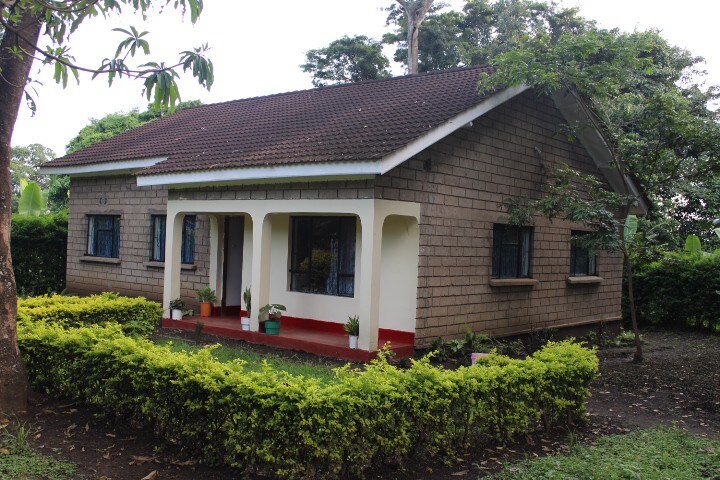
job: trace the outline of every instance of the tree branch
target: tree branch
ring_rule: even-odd
[[[94,69],[80,66],[38,47],[25,39],[20,32],[23,29],[16,29],[0,16],[0,24],[9,31],[16,35],[22,40],[31,45],[35,51],[45,58],[45,60],[40,59],[24,49],[21,49],[25,54],[37,59],[45,62],[49,59],[64,65],[67,67],[88,73],[97,74],[118,73],[127,75],[136,78],[140,78],[151,73],[169,71],[183,65],[183,61],[171,66],[153,69],[143,70],[121,69],[116,68],[108,69]]]

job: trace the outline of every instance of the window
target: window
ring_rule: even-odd
[[[115,258],[119,258],[120,228],[120,216],[112,215],[88,215],[88,231],[87,256]]]
[[[493,245],[492,278],[530,278],[532,235],[533,231],[531,227],[521,227],[499,224],[495,224],[493,231]]]
[[[166,215],[152,215],[152,238],[151,261],[164,262],[165,258],[166,220]],[[188,215],[184,217],[182,230],[181,261],[184,264],[194,264],[195,240],[195,229],[196,217],[193,215]]]
[[[571,247],[570,272],[570,276],[593,276],[597,275],[597,265],[595,253],[587,248],[572,242]],[[588,234],[588,232],[578,231],[572,231],[571,234],[573,238],[581,237]]]
[[[356,217],[292,217],[291,263],[290,270],[290,290],[301,292],[353,297],[354,293]]]

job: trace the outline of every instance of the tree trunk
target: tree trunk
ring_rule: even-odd
[[[626,249],[623,249],[623,253],[627,271],[628,298],[632,325],[635,337],[636,350],[633,357],[633,362],[642,362],[643,358],[642,342],[641,342],[638,324],[634,295],[633,273],[632,262],[629,254]]]
[[[22,15],[18,24],[12,26],[20,35],[6,29],[0,45],[0,239],[0,411],[9,412],[25,409],[27,403],[28,383],[27,374],[18,350],[16,321],[17,309],[17,295],[10,250],[11,218],[12,205],[10,164],[11,156],[11,139],[25,87],[33,60],[31,55],[24,54],[20,58],[12,53],[12,49],[20,49],[30,53],[35,53],[33,48],[37,43],[41,27],[37,17],[26,11]]]
[[[397,0],[404,9],[407,17],[407,40],[408,56],[407,61],[408,69],[408,73],[414,74],[419,72],[418,47],[418,38],[419,28],[434,0]]]

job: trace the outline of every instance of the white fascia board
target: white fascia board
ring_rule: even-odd
[[[341,163],[340,162],[290,165],[277,165],[203,171],[138,176],[137,182],[138,186],[168,185],[187,186],[202,184],[235,183],[268,183],[280,181],[299,181],[349,179],[362,179],[384,174],[425,149],[498,106],[527,90],[527,86],[507,88],[493,94],[477,105],[456,116],[397,151],[378,161],[361,161]]]
[[[282,165],[263,166],[229,169],[224,169],[151,175],[138,175],[137,180],[138,186],[168,185],[187,185],[233,183],[259,183],[284,182],[341,179],[360,179],[369,178],[379,173],[380,162],[320,163],[314,164]]]
[[[382,159],[380,175],[386,173],[422,151],[446,137],[457,130],[502,104],[520,94],[530,87],[524,85],[516,87],[509,87],[495,93],[490,96],[477,105],[465,111],[449,120],[445,123],[434,129],[397,151]]]
[[[167,159],[167,157],[151,157],[151,158],[106,162],[90,164],[70,166],[56,166],[39,167],[42,173],[47,174],[88,176],[97,175],[106,175],[110,173],[129,171],[150,167]]]
[[[583,102],[567,89],[563,89],[555,93],[552,97],[556,105],[570,125],[578,127],[574,133],[590,155],[596,166],[604,176],[613,190],[621,194],[630,194],[636,198],[634,213],[644,215],[648,212],[649,206],[645,201],[635,183],[618,168],[613,152]]]

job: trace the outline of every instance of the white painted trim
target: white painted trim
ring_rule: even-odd
[[[527,90],[527,86],[507,88],[493,94],[477,105],[463,112],[418,138],[404,147],[378,161],[371,161],[315,163],[292,165],[279,165],[215,170],[138,176],[137,182],[138,186],[166,185],[193,185],[207,183],[216,184],[220,182],[265,183],[269,180],[296,181],[351,179],[360,179],[384,174],[420,152],[498,106]]]
[[[126,171],[150,167],[167,159],[167,157],[151,157],[149,158],[139,159],[97,163],[83,165],[67,166],[41,166],[40,169],[43,174],[76,175],[106,174],[112,172]]]
[[[186,185],[230,183],[268,183],[267,180],[284,181],[305,181],[318,180],[322,181],[348,179],[359,179],[368,178],[380,173],[379,168],[380,162],[349,162],[345,163],[321,163],[288,165],[266,166],[186,172],[152,175],[141,175],[137,177],[137,186],[168,185]]]
[[[637,199],[633,213],[640,215],[645,215],[649,209],[636,184],[629,177],[623,175],[620,169],[615,165],[616,161],[612,150],[585,106],[573,93],[565,88],[551,95],[554,102],[571,127],[573,123],[580,127],[577,132],[577,138],[590,155],[596,166],[604,176],[613,190],[618,193],[632,195]]]
[[[529,86],[524,86],[506,88],[493,94],[477,105],[467,110],[456,116],[397,151],[382,159],[381,164],[380,174],[384,174],[425,149],[431,146],[472,121],[527,90]]]

